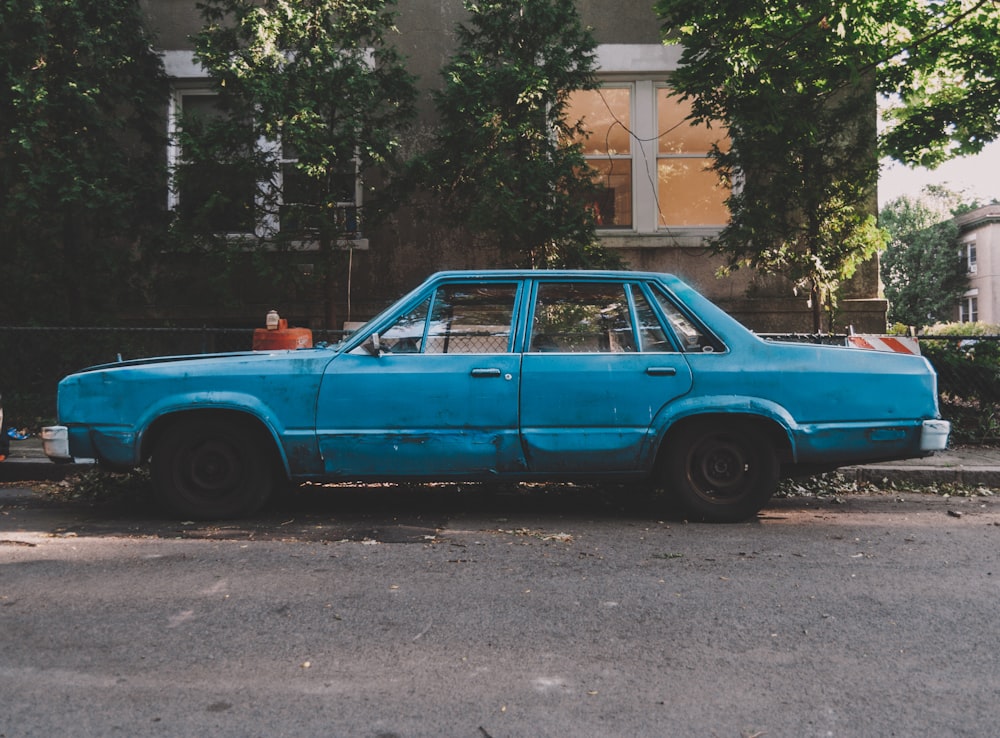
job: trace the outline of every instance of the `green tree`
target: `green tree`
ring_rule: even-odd
[[[884,153],[900,161],[932,167],[954,156],[976,153],[1000,134],[1000,5],[993,0],[882,0],[869,0],[849,6],[858,20],[875,30],[881,25],[885,47],[877,68],[878,90],[892,103],[886,115],[887,126],[882,140]]]
[[[8,322],[94,322],[139,303],[145,287],[137,262],[156,230],[163,228],[165,175],[162,160],[165,141],[159,123],[167,92],[165,76],[136,0],[4,0],[0,5],[0,194],[0,254],[5,276],[0,292],[0,312]]]
[[[872,14],[878,9],[878,2],[746,2],[742,0],[657,0],[666,40],[684,44],[680,68],[670,81],[679,96],[692,101],[692,121],[727,125],[735,145],[712,151],[714,167],[733,187],[728,203],[732,219],[712,243],[727,258],[727,268],[751,267],[765,273],[784,275],[811,298],[814,330],[822,329],[822,306],[832,308],[839,285],[885,244],[885,234],[877,227],[874,209],[877,168],[874,121],[874,82],[870,71],[884,53],[881,29],[872,17],[853,14],[859,7]]]
[[[319,243],[319,264],[328,324],[335,324],[331,287],[338,277],[338,242],[356,235],[363,213],[341,205],[352,200],[361,180],[366,184],[364,217],[370,219],[379,206],[370,185],[387,180],[398,167],[397,154],[401,138],[415,115],[415,85],[391,39],[395,17],[395,0],[209,0],[199,5],[206,25],[194,38],[197,56],[219,87],[222,116],[199,121],[184,117],[181,141],[185,162],[178,173],[182,187],[215,179],[218,183],[186,213],[187,224],[207,235],[217,232],[219,217],[251,220],[261,244],[285,246],[305,238]],[[225,186],[230,171],[244,180],[263,184],[250,198]],[[273,145],[258,147],[257,140],[271,141]]]
[[[464,0],[470,21],[457,27],[458,48],[443,71],[444,87],[434,96],[440,120],[435,143],[425,162],[434,189],[443,196],[444,204],[454,222],[495,237],[509,262],[523,266],[578,266],[610,263],[597,241],[594,217],[587,205],[595,192],[579,144],[572,139],[583,134],[578,121],[568,121],[567,104],[571,92],[597,88],[594,37],[582,24],[573,0]]]
[[[893,238],[882,256],[881,273],[889,306],[889,322],[918,327],[949,320],[956,304],[968,286],[965,261],[960,249],[958,228],[949,211],[954,205],[954,197],[947,193],[927,192],[927,198],[900,197],[887,204],[880,213],[880,221]]]

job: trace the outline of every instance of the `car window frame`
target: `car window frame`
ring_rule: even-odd
[[[524,318],[520,331],[520,353],[533,355],[549,353],[564,356],[572,355],[587,356],[603,355],[616,356],[683,354],[682,346],[671,325],[644,280],[632,277],[622,279],[604,276],[589,277],[577,275],[566,276],[541,276],[531,278],[531,288],[525,290],[524,301]],[[615,352],[611,351],[578,352],[568,351],[533,351],[531,347],[539,291],[543,284],[589,284],[616,285],[622,288],[628,304],[628,317],[636,350]],[[670,347],[670,351],[654,351],[644,350],[641,327],[636,300],[637,290],[651,309]],[[697,321],[697,325],[702,325],[701,321]]]

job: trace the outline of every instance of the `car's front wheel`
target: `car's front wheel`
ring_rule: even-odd
[[[167,509],[181,517],[205,520],[242,517],[254,513],[264,504],[275,485],[273,457],[251,429],[233,420],[222,417],[176,422],[166,429],[153,448],[151,460],[151,475],[158,498]]]
[[[773,446],[760,428],[746,421],[714,418],[710,420],[692,422],[676,430],[666,440],[662,481],[672,499],[691,520],[719,523],[737,522],[754,516],[767,502],[775,491],[779,478],[780,466]]]

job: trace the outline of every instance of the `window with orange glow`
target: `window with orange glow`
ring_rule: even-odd
[[[593,205],[599,228],[652,232],[677,228],[719,228],[730,219],[725,203],[730,191],[712,169],[709,153],[715,143],[724,148],[729,145],[725,130],[720,126],[696,126],[685,120],[690,111],[689,103],[671,96],[669,88],[649,80],[623,84],[608,84],[596,90],[578,91],[571,95],[567,116],[570,122],[581,121],[586,134],[575,137],[601,189]]]
[[[690,102],[671,96],[669,88],[658,88],[657,93],[658,141],[657,150],[657,176],[659,211],[658,222],[661,227],[717,225],[726,223],[729,217],[725,202],[730,190],[713,169],[709,154],[715,144],[724,150],[729,141],[720,126],[695,125],[685,119],[691,112]]]
[[[632,184],[631,87],[605,87],[598,90],[574,92],[571,98],[567,115],[570,121],[582,120],[588,134],[575,140],[582,144],[584,156],[595,173],[595,180],[602,189],[592,206],[599,228],[632,228]]]

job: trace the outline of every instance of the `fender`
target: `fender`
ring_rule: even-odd
[[[309,446],[310,453],[316,453],[315,430],[311,427],[290,429],[282,423],[277,413],[254,395],[237,392],[192,392],[162,398],[144,410],[137,422],[131,444],[131,463],[136,466],[142,462],[145,440],[150,429],[158,422],[169,416],[209,410],[236,412],[250,416],[260,422],[269,434],[277,449],[286,475],[291,473],[289,454],[294,453],[294,449],[304,444]],[[95,439],[95,446],[104,451],[102,444]],[[104,437],[110,439],[110,434]]]
[[[715,414],[729,414],[745,416],[754,416],[771,421],[781,427],[788,441],[792,460],[797,460],[796,434],[799,429],[799,425],[785,408],[775,402],[758,397],[738,395],[715,395],[683,398],[670,403],[660,410],[651,423],[648,447],[643,449],[643,456],[650,469],[657,456],[660,446],[668,431],[679,422],[687,418]]]

